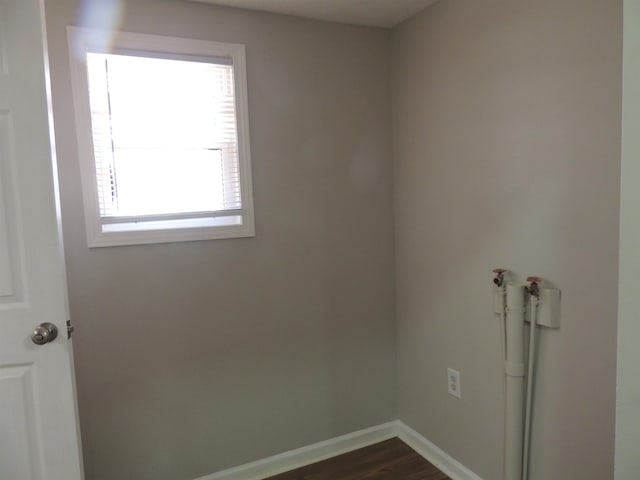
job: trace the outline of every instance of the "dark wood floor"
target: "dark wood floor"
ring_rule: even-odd
[[[449,478],[424,459],[399,439],[395,438],[386,441],[285,473],[264,480],[449,480]]]

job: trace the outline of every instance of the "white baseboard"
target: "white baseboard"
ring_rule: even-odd
[[[481,478],[428,440],[399,420],[394,421],[344,435],[253,462],[201,477],[195,480],[260,480],[361,448],[395,437],[399,438],[419,454],[447,475],[453,480],[482,480]]]
[[[424,458],[434,465],[453,480],[483,480],[477,475],[424,437],[400,421],[395,421],[397,435],[400,439]]]
[[[397,436],[396,421],[347,434],[260,460],[201,477],[195,480],[260,480],[345,453],[377,443]]]

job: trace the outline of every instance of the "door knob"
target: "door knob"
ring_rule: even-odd
[[[33,332],[31,336],[32,341],[37,345],[43,345],[51,342],[57,338],[58,333],[58,329],[54,324],[46,322],[39,325]]]

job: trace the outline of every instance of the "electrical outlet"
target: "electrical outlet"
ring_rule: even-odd
[[[449,368],[447,369],[448,383],[448,392],[449,394],[458,398],[461,398],[461,389],[460,372],[453,369]]]

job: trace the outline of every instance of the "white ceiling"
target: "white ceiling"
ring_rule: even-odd
[[[193,0],[205,3],[263,11],[316,19],[361,25],[384,27],[392,27],[439,0]]]

